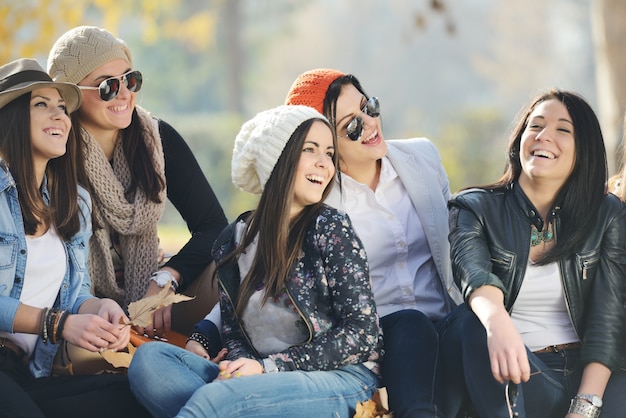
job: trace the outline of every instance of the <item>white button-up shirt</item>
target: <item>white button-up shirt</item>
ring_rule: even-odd
[[[347,212],[357,233],[362,241],[367,254],[373,290],[378,312],[381,317],[403,309],[417,309],[434,320],[442,318],[446,312],[444,300],[446,296],[442,288],[420,219],[405,188],[387,157],[382,159],[380,179],[375,192],[365,185],[356,181],[344,173],[341,174],[342,184],[341,203],[337,198],[339,194],[332,194],[325,203]]]

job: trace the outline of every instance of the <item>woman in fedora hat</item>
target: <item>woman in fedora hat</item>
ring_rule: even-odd
[[[118,324],[126,319],[120,306],[111,299],[97,299],[90,294],[90,280],[87,270],[87,245],[91,232],[90,198],[77,182],[76,139],[72,134],[69,114],[80,106],[81,92],[74,84],[54,82],[34,59],[20,59],[0,67],[0,372],[18,384],[38,406],[19,404],[13,411],[10,404],[2,403],[2,413],[12,416],[109,416],[135,409],[140,416],[141,411],[130,394],[125,376],[76,376],[52,377],[52,364],[60,341],[65,340],[91,351],[125,348],[129,340],[129,329]]]

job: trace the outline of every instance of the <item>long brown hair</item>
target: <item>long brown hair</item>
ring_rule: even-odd
[[[326,120],[316,118],[305,121],[292,134],[274,168],[265,186],[256,209],[246,220],[248,227],[238,247],[221,261],[220,265],[232,262],[251,244],[254,238],[258,236],[257,250],[249,271],[242,281],[236,303],[237,314],[241,316],[251,295],[261,286],[265,286],[264,303],[271,297],[277,297],[282,293],[289,274],[300,254],[308,225],[318,214],[335,181],[330,181],[324,192],[320,202],[307,206],[292,219],[290,213],[294,194],[295,174],[301,155],[305,139],[314,121],[321,121],[331,130],[335,150],[337,141],[334,130]],[[337,152],[333,157],[333,165],[337,168]]]
[[[78,165],[77,140],[74,129],[70,130],[65,154],[48,162],[46,170],[46,177],[50,199],[49,206],[43,203],[40,189],[41,185],[36,183],[32,153],[30,121],[30,105],[31,93],[19,97],[0,109],[0,156],[5,160],[16,183],[25,232],[28,235],[34,235],[40,222],[49,227],[52,223],[63,240],[68,241],[79,231],[80,227],[76,166]]]
[[[165,180],[157,171],[152,162],[151,152],[142,136],[144,132],[136,109],[134,109],[130,125],[122,130],[122,150],[128,164],[131,176],[131,182],[128,188],[124,193],[128,196],[133,196],[138,188],[142,190],[150,200],[156,203],[162,203],[159,194],[165,187]],[[90,184],[86,173],[83,167],[79,167],[78,174],[80,184],[87,186]],[[72,119],[73,131],[80,132],[81,125],[78,112],[74,112]]]

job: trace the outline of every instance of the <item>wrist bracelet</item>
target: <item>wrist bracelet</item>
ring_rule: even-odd
[[[46,345],[48,341],[48,337],[46,325],[46,319],[48,314],[49,308],[46,307],[42,309],[40,316],[40,320],[39,329],[40,327],[39,335],[41,336],[42,340]]]
[[[266,358],[262,360],[264,368],[265,373],[273,373],[278,372],[280,371],[277,366],[275,362],[275,361],[270,358]]]
[[[571,401],[568,413],[578,414],[587,418],[599,418],[600,416],[601,408],[594,405],[586,401],[581,398],[575,397]]]
[[[55,338],[58,342],[59,341],[63,339],[63,333],[65,322],[69,315],[69,311],[63,311],[59,319],[57,328],[55,334]]]
[[[187,340],[187,342],[191,340],[197,342],[202,345],[206,352],[210,353],[211,349],[210,348],[210,342],[208,338],[202,334],[197,332],[193,332]]]

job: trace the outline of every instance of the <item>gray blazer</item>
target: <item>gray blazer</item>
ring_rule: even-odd
[[[464,301],[460,291],[454,282],[451,270],[448,217],[447,203],[450,196],[449,184],[446,172],[442,165],[440,155],[431,141],[425,138],[412,138],[408,139],[387,141],[388,151],[387,156],[407,191],[421,221],[442,286],[446,290],[449,297],[447,304],[448,311]],[[339,187],[335,186],[326,202],[340,202]]]

